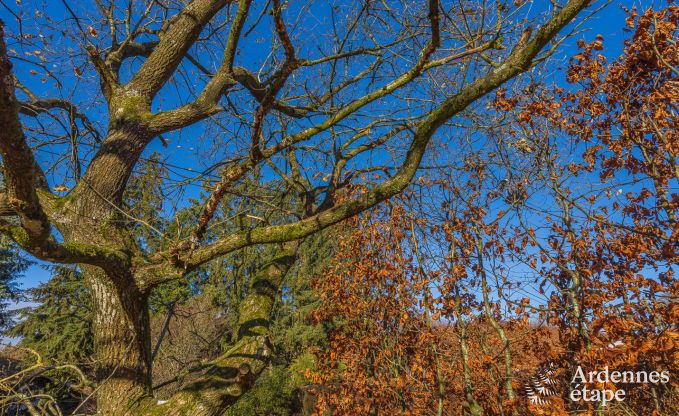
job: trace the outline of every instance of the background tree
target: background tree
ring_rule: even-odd
[[[12,322],[12,313],[7,309],[11,302],[18,300],[20,295],[17,280],[30,264],[28,260],[21,254],[19,247],[4,235],[0,235],[0,333],[6,331]],[[0,189],[4,189],[4,180],[0,174]]]
[[[391,200],[392,205],[363,216],[355,232],[341,240],[333,266],[316,280],[323,301],[315,316],[328,327],[328,345],[319,351],[317,368],[309,372],[310,379],[317,383],[310,391],[321,414],[391,414],[396,413],[425,415],[472,414],[527,414],[529,407],[522,385],[546,357],[555,357],[559,351],[555,336],[549,330],[522,318],[523,313],[504,310],[499,318],[492,315],[508,306],[503,298],[495,299],[495,276],[487,277],[486,286],[477,274],[492,273],[492,268],[481,268],[474,250],[477,246],[477,235],[466,224],[482,224],[482,221],[452,219],[443,225],[435,222],[433,217],[412,218],[417,210],[404,209],[403,200]],[[493,235],[491,226],[483,229]],[[441,240],[430,238],[438,233]],[[438,189],[432,193],[440,195],[442,190]],[[507,376],[507,360],[511,371]],[[473,255],[462,255],[467,250]],[[427,229],[421,235],[418,229]]]
[[[20,295],[17,281],[20,277],[22,272],[28,267],[29,263],[21,254],[15,244],[5,237],[0,237],[0,332],[5,331],[12,323],[12,312],[7,309],[10,303],[19,299]]]
[[[470,133],[455,145],[466,156],[438,169],[430,168],[393,211],[377,209],[362,217],[359,230],[341,242],[336,264],[318,278],[326,300],[319,313],[329,323],[329,347],[319,354],[320,370],[316,375],[329,389],[319,389],[320,407],[342,415],[358,408],[362,414],[436,414],[434,377],[444,381],[443,414],[551,414],[670,415],[677,412],[676,380],[655,383],[595,382],[590,388],[625,389],[626,401],[607,404],[578,402],[569,399],[575,369],[675,373],[679,350],[677,326],[677,183],[676,112],[677,6],[670,5],[662,9],[628,10],[628,36],[621,57],[609,61],[603,56],[604,40],[599,34],[590,42],[578,41],[579,50],[553,85],[536,75],[498,91],[491,107],[465,124]],[[434,357],[412,363],[425,352],[410,337],[414,331],[428,341],[427,352],[443,351],[452,365],[438,378],[441,368]],[[411,328],[426,328],[428,305],[438,336]],[[421,267],[431,292],[412,299],[407,296],[422,290]],[[414,217],[412,229],[403,218]]]
[[[48,282],[28,291],[28,295],[32,301],[38,303],[38,306],[21,309],[17,325],[13,326],[8,335],[21,338],[20,344],[33,349],[40,354],[44,359],[51,360],[64,364],[69,363],[87,367],[92,356],[93,346],[90,299],[80,273],[72,268],[60,266],[56,266],[52,271],[52,277]]]

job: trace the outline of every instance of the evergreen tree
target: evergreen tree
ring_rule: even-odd
[[[20,345],[34,349],[45,359],[63,363],[85,363],[93,352],[93,346],[91,320],[91,308],[87,289],[78,270],[68,267],[58,266],[51,269],[53,274],[51,279],[35,288],[29,289],[27,293],[38,306],[25,308],[19,311],[21,317],[18,324],[13,327],[8,333],[12,336],[21,337]]]
[[[27,268],[29,264],[28,260],[21,256],[17,248],[9,239],[0,234],[0,332],[6,330],[11,323],[12,312],[7,309],[11,302],[19,299],[20,294],[16,279]]]
[[[13,243],[10,239],[3,234],[0,234],[0,333],[8,329],[11,323],[11,312],[7,310],[10,303],[19,299],[20,293],[16,280],[27,268],[30,264],[29,260],[22,256],[17,245]],[[0,192],[4,191],[4,184],[3,167],[0,163]]]

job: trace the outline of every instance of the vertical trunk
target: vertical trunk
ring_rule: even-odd
[[[460,351],[462,359],[463,369],[463,388],[466,401],[471,415],[474,416],[479,416],[483,415],[483,410],[474,397],[472,380],[471,379],[471,370],[469,364],[469,350],[467,342],[467,330],[466,325],[462,319],[461,297],[459,291],[459,286],[456,285],[455,290],[455,305],[454,303],[455,312],[459,334],[459,339]]]
[[[97,378],[99,385],[96,394],[98,414],[122,416],[155,415],[183,415],[198,416],[219,415],[249,389],[268,363],[271,355],[268,333],[271,316],[283,278],[293,263],[296,256],[297,243],[289,243],[284,246],[275,257],[257,272],[241,305],[238,334],[238,339],[233,347],[207,366],[206,371],[194,378],[167,402],[158,402],[152,397],[151,368],[151,346],[148,305],[148,295],[138,290],[131,273],[110,274],[99,268],[83,265],[82,269],[94,303],[93,329],[97,362]]]
[[[239,340],[250,337],[268,336],[271,314],[278,297],[285,275],[296,259],[297,242],[292,242],[284,245],[280,248],[274,258],[257,271],[250,283],[250,287],[246,296],[239,306],[238,335]]]
[[[473,416],[483,416],[483,410],[474,397],[473,386],[471,378],[471,370],[469,364],[469,350],[467,342],[467,328],[463,318],[462,298],[460,292],[460,282],[458,278],[454,286],[454,314],[458,331],[460,353],[462,358],[463,381],[463,391],[469,412]],[[449,251],[451,256],[451,270],[455,270],[455,265],[457,250],[455,240],[452,241]]]
[[[93,303],[93,332],[96,360],[96,377],[98,384],[96,395],[98,413],[104,415],[126,415],[136,400],[151,392],[151,348],[148,305],[148,293],[142,293],[136,285],[130,264],[121,264],[114,270],[106,270],[90,265],[80,265]],[[110,130],[97,156],[91,163],[81,182],[64,201],[61,210],[64,217],[58,228],[66,240],[71,244],[85,243],[132,251],[136,243],[122,227],[120,207],[126,183],[140,153],[144,140],[140,132],[129,126],[121,126]]]
[[[437,340],[432,345],[432,353],[434,357],[435,372],[436,376],[435,378],[437,390],[436,401],[437,405],[436,416],[443,416],[444,410],[445,386],[445,381],[442,369],[441,360],[440,361]],[[429,293],[428,288],[429,282],[427,281],[425,285],[425,291],[423,297],[423,306],[425,313],[425,318],[427,327],[431,334],[433,334],[434,330],[432,318],[429,312]]]
[[[576,322],[576,327],[577,333],[576,337],[577,341],[575,346],[573,348],[574,351],[578,351],[584,346],[585,350],[589,350],[591,341],[590,340],[584,316],[579,299],[582,284],[579,272],[576,270],[570,272],[571,276],[571,285],[568,287],[567,292],[573,315]]]
[[[573,256],[574,269],[570,270],[571,284],[568,288],[568,295],[576,323],[577,333],[577,343],[576,347],[578,352],[584,346],[585,350],[589,350],[591,343],[582,305],[580,301],[583,283],[580,271],[581,262],[578,253],[574,249]],[[564,211],[564,217],[563,222],[567,231],[568,237],[571,242],[577,241],[576,233],[572,225],[570,206],[569,202],[563,201]],[[568,268],[568,264],[564,267]]]
[[[489,297],[485,267],[483,255],[483,241],[479,230],[475,229],[477,241],[476,247],[477,260],[480,273],[485,316],[502,342],[505,368],[504,387],[506,396],[509,401],[515,400],[515,394],[513,388],[513,378],[512,359],[509,340],[503,328],[495,318],[492,311]],[[516,410],[512,410],[512,415],[518,415]],[[502,411],[502,400],[499,405]]]
[[[418,240],[417,241],[414,221],[411,218],[410,226],[412,241],[415,251],[416,257],[418,261],[418,271],[423,281],[423,291],[422,295],[425,320],[428,331],[433,335],[434,331],[433,320],[430,313],[430,284],[429,279],[422,266],[423,260],[420,255]],[[445,386],[445,381],[439,356],[437,341],[432,344],[432,352],[434,356],[436,376],[437,394],[436,400],[437,404],[436,416],[443,416],[444,408]]]
[[[432,343],[432,353],[434,356],[436,377],[435,377],[437,389],[437,394],[436,398],[437,406],[436,416],[443,416],[444,412],[445,387],[445,380],[439,355],[438,346],[437,342]],[[427,292],[424,297],[424,301],[425,315],[429,331],[433,333],[433,323],[428,310],[429,297]]]
[[[147,139],[134,125],[127,125],[118,127],[109,131],[97,155],[91,162],[84,176],[72,193],[72,200],[78,200],[79,204],[76,208],[81,218],[75,220],[80,221],[84,218],[105,220],[114,215],[119,215],[124,191],[134,167],[138,161]],[[98,225],[93,223],[88,225],[96,227]]]
[[[83,266],[83,272],[94,303],[93,329],[97,363],[96,374],[99,385],[96,395],[98,412],[103,415],[125,415],[134,401],[151,392],[151,348],[147,296],[139,292],[134,284],[123,284],[119,276],[112,279],[101,270],[92,266]]]

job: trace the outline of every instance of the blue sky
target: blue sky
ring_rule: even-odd
[[[623,42],[630,34],[622,31],[624,24],[625,15],[621,7],[628,7],[637,6],[641,11],[654,4],[660,6],[664,5],[665,1],[613,1],[603,10],[589,20],[585,25],[588,30],[565,43],[555,57],[555,62],[566,62],[568,57],[576,53],[575,42],[578,38],[584,38],[591,41],[598,33],[604,37],[606,48],[604,52],[611,60],[622,53]],[[178,149],[191,147],[190,141],[191,129],[172,137],[169,149],[176,149],[175,152],[170,151],[168,161],[186,168],[196,170],[200,169],[200,161],[196,159],[186,159],[186,153],[178,151]],[[49,278],[49,272],[42,267],[43,263],[37,260],[19,281],[24,289],[36,286]],[[22,7],[24,11],[33,3],[44,5],[38,12],[47,13],[56,21],[68,18],[67,10],[63,6],[61,2],[52,1],[46,2],[32,2],[26,1]],[[18,9],[13,1],[7,1],[2,3],[6,7],[0,7],[0,16],[12,30],[16,30],[16,19],[7,11],[7,6],[17,13]],[[28,70],[18,62],[17,71]],[[153,146],[160,146],[159,141],[155,141],[150,150],[153,151]],[[535,0],[535,4],[538,8],[542,0]],[[77,4],[74,0],[72,3]]]

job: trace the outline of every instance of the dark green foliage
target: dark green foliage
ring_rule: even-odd
[[[165,232],[168,226],[167,221],[162,218],[163,208],[163,202],[168,196],[164,193],[162,185],[167,175],[167,170],[161,162],[159,154],[154,153],[141,165],[138,172],[132,176],[125,194],[126,211],[130,215],[125,219],[130,222],[126,228],[132,232],[134,236],[139,242],[141,247],[146,250],[154,250],[159,248],[160,234]]]
[[[22,338],[20,345],[34,349],[46,359],[62,363],[85,363],[93,352],[90,299],[81,275],[76,269],[62,266],[52,267],[53,276],[49,281],[33,289],[28,290],[28,294],[38,306],[21,309],[19,323],[9,331],[9,335]]]
[[[27,260],[21,256],[16,245],[11,242],[7,237],[0,235],[0,332],[4,331],[8,328],[12,321],[10,312],[7,308],[11,302],[19,299],[20,294],[16,279],[25,271],[29,264]]]

